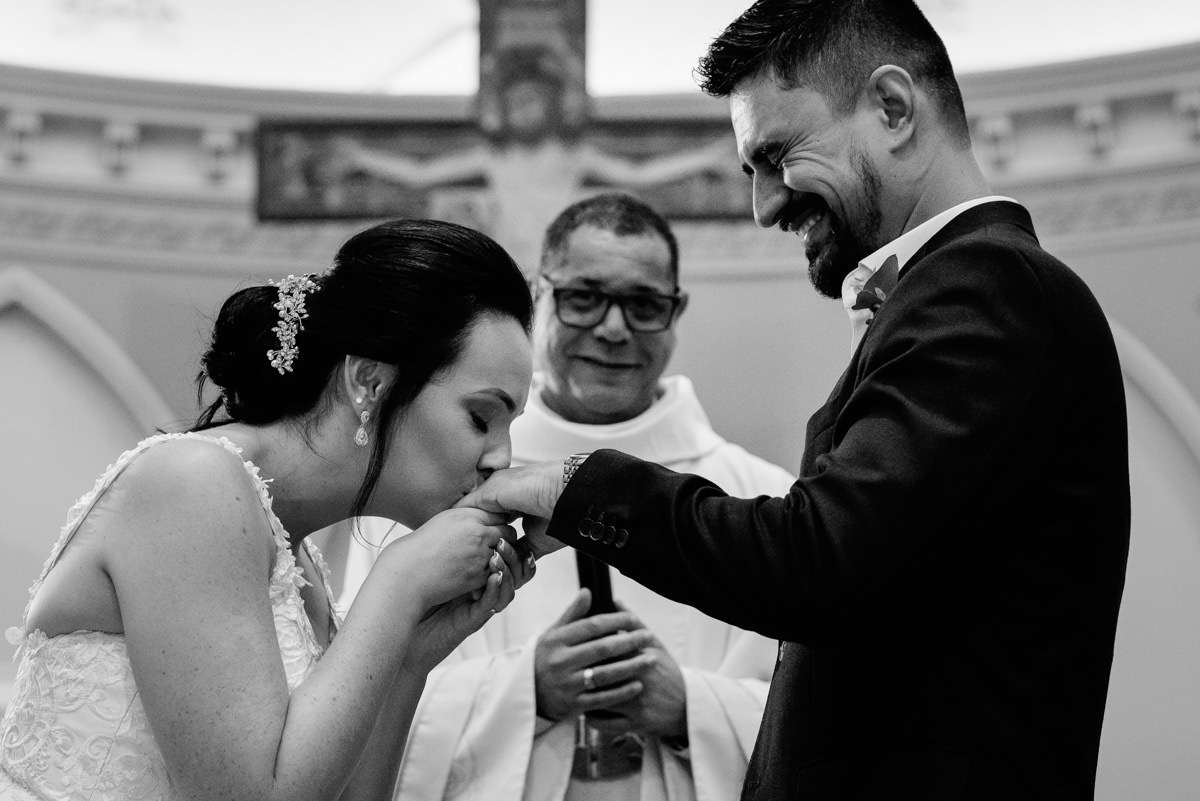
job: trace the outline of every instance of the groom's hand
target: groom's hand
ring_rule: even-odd
[[[468,506],[503,514],[518,514],[523,516],[525,535],[519,542],[537,558],[564,547],[562,543],[546,534],[547,523],[563,490],[563,461],[552,461],[496,471],[481,485],[458,502],[456,506]]]
[[[456,506],[471,506],[488,511],[502,513],[515,513],[525,516],[549,518],[563,490],[563,461],[550,461],[495,471],[486,481],[458,502]]]

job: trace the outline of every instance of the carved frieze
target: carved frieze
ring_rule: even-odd
[[[260,224],[245,210],[233,213],[224,209],[123,202],[22,191],[0,190],[0,249],[8,253],[63,255],[91,263],[114,261],[167,272],[179,269],[242,273],[264,270],[324,269],[327,258],[343,240],[367,223],[358,220],[317,223]],[[1014,186],[1000,189],[1028,205],[1041,237],[1056,239],[1148,235],[1165,228],[1200,232],[1200,164],[1156,174],[1133,173],[1045,186]],[[678,219],[675,227],[690,268],[715,279],[803,269],[803,244],[795,235],[757,228],[747,212],[725,219]],[[495,220],[496,196],[480,188],[441,189],[431,194],[429,212],[435,216],[486,230]],[[728,194],[729,207],[744,202],[749,189],[744,180],[735,185],[712,184]],[[674,185],[685,195],[689,186],[704,186],[707,179],[696,177]]]
[[[123,202],[78,196],[65,200],[59,195],[41,195],[24,192],[0,191],[0,252],[11,258],[49,258],[98,265],[117,264],[170,273],[179,269],[245,274],[275,263],[296,268],[323,269],[329,256],[361,223],[266,225],[256,223],[249,214],[191,207]]]
[[[550,214],[579,195],[614,187],[631,189],[668,213],[697,244],[692,253],[713,264],[732,256],[791,265],[801,247],[789,238],[757,232],[750,221],[749,189],[734,150],[725,105],[697,95],[654,98],[602,98],[594,102],[580,136],[527,142],[490,137],[473,114],[471,99],[362,97],[187,87],[4,67],[0,69],[0,244],[10,252],[74,247],[151,266],[156,254],[186,255],[196,270],[210,253],[208,270],[240,270],[239,261],[309,258],[308,253],[330,253],[339,238],[373,218],[396,215],[438,216],[490,231],[527,261]],[[963,89],[980,160],[998,192],[1014,195],[1030,206],[1043,237],[1086,237],[1187,225],[1200,217],[1200,43],[1080,63],[964,76]],[[495,7],[517,9],[516,16],[496,16],[495,54],[527,45],[522,33],[531,14],[559,13],[573,2],[505,0]],[[252,219],[256,166],[273,208],[264,217],[326,219],[346,216],[347,222],[259,224]],[[248,145],[259,117],[268,119],[255,148]],[[574,47],[580,31],[565,31],[563,40]]]

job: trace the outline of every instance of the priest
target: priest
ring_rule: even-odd
[[[559,801],[563,799],[643,799],[647,801],[734,798],[739,792],[761,718],[776,653],[776,644],[658,595],[601,564],[566,549],[538,561],[536,576],[507,610],[462,644],[430,678],[410,732],[399,780],[398,800],[484,798],[490,801]],[[574,452],[612,448],[711,479],[735,495],[785,494],[794,477],[723,438],[711,426],[689,380],[681,375],[663,377],[676,342],[675,325],[688,303],[678,284],[678,247],[668,224],[649,206],[625,194],[604,194],[566,208],[547,230],[536,288],[535,351],[539,369],[524,413],[512,426],[514,464],[561,460]],[[604,606],[609,585],[616,605]]]

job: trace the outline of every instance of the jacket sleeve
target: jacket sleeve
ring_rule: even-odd
[[[971,505],[993,496],[1016,461],[1013,451],[1052,361],[1046,300],[1039,280],[1017,251],[985,239],[953,245],[914,266],[877,316],[863,344],[850,393],[834,419],[831,444],[782,498],[733,499],[702,478],[676,473],[614,451],[599,450],[584,462],[560,497],[548,533],[611,564],[649,588],[734,625],[788,641],[854,637],[857,627],[905,591],[905,579],[940,549],[953,546],[954,525]]]

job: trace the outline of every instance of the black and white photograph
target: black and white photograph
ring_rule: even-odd
[[[0,0],[0,571],[0,801],[1198,801],[1200,788],[1200,12],[1195,0],[443,0],[434,4],[377,0]]]

